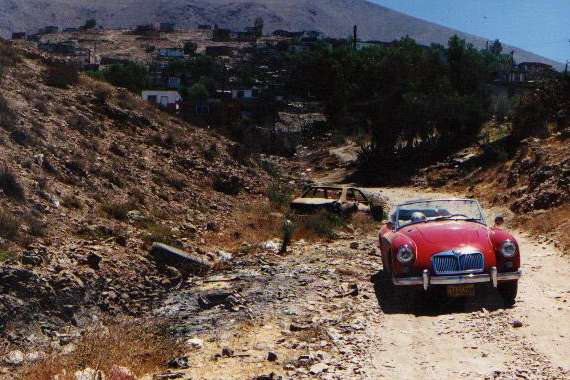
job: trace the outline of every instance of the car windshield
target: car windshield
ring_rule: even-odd
[[[392,216],[397,228],[412,224],[444,220],[464,220],[485,223],[484,217],[480,205],[476,200],[465,199],[455,199],[451,200],[429,200],[410,202],[400,205]]]

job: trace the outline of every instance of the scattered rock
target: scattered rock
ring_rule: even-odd
[[[160,374],[156,374],[153,376],[153,380],[171,380],[184,378],[184,373],[180,372],[174,372],[168,371]]]
[[[24,361],[24,355],[22,351],[18,350],[16,350],[9,352],[4,358],[4,363],[8,365],[17,366],[21,365]]]
[[[355,241],[350,243],[350,248],[355,250],[359,248],[359,243]]]
[[[274,373],[270,373],[269,375],[262,375],[255,377],[254,376],[254,380],[280,380],[283,378]]]
[[[36,250],[27,250],[22,253],[21,263],[22,262],[23,264],[37,266],[42,264],[43,260],[43,258],[41,254]]]
[[[513,320],[512,322],[512,326],[515,328],[519,328],[523,326],[523,325],[522,321],[518,320]]]
[[[211,269],[211,263],[199,257],[197,257],[181,250],[161,243],[153,243],[150,253],[159,264],[173,266],[173,267],[199,271],[207,271]]]
[[[186,339],[185,345],[190,348],[192,348],[198,350],[203,348],[203,340],[198,338],[192,338],[187,340]]]
[[[271,362],[274,362],[278,360],[278,355],[274,352],[270,351],[267,356],[267,360]]]
[[[225,304],[233,294],[231,292],[223,291],[211,291],[198,297],[198,302],[199,306],[203,309],[209,309],[218,305]]]
[[[99,265],[102,260],[102,257],[98,254],[94,252],[90,252],[92,253],[89,253],[86,260],[87,260],[87,263],[90,268],[97,270],[99,269]]]
[[[206,229],[209,231],[215,232],[219,232],[220,230],[219,224],[214,221],[209,221],[206,225]]]
[[[144,214],[141,211],[137,210],[131,210],[127,212],[127,217],[130,223],[133,223],[144,220],[145,218]]]
[[[169,368],[180,369],[186,369],[190,368],[189,363],[189,358],[186,356],[172,359],[168,362],[168,366]]]
[[[136,380],[136,377],[133,372],[129,369],[125,367],[118,366],[114,365],[109,372],[109,380]]]
[[[29,363],[33,363],[41,360],[45,358],[46,356],[46,354],[44,352],[40,351],[32,351],[34,352],[30,352],[25,355],[25,361]]]
[[[311,328],[311,325],[309,324],[301,324],[293,322],[290,326],[290,331],[295,332],[303,331],[307,330]]]
[[[230,357],[234,356],[234,350],[228,347],[224,347],[222,350],[222,356],[225,357]]]
[[[326,364],[322,363],[318,363],[313,365],[312,365],[309,370],[309,372],[313,375],[317,375],[327,371],[328,370],[328,366]]]
[[[103,380],[105,379],[104,375],[101,371],[93,369],[88,367],[83,370],[79,370],[74,373],[74,376],[75,380]],[[130,379],[116,378],[110,377],[110,379],[108,380],[128,380]]]

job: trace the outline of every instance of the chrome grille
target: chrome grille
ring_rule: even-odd
[[[434,255],[432,258],[432,264],[435,274],[443,275],[447,274],[470,273],[476,273],[484,271],[484,258],[481,252],[447,251]]]

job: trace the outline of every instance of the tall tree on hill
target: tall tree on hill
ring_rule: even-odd
[[[497,38],[492,44],[489,49],[491,53],[497,56],[501,54],[503,50],[503,47],[501,43]]]
[[[255,20],[254,25],[256,36],[256,37],[260,38],[263,34],[264,25],[264,21],[262,17],[257,17]]]

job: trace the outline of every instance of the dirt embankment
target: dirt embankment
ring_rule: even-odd
[[[451,158],[447,161],[424,169],[417,179],[418,183],[424,186],[462,192],[488,202],[492,206],[501,207],[512,225],[529,230],[534,233],[564,249],[570,248],[570,239],[567,232],[570,228],[570,148],[567,131],[545,139],[531,138],[522,141],[511,158],[496,162],[497,152],[484,152],[479,149],[473,149]],[[489,161],[489,156],[495,157],[495,161]]]
[[[219,259],[216,247],[217,233],[234,227],[231,215],[246,202],[264,192],[269,177],[253,158],[241,155],[238,160],[231,142],[185,123],[145,103],[126,91],[60,70],[53,71],[38,58],[10,48],[2,43],[0,99],[0,327],[8,341],[19,344],[28,340],[30,331],[20,327],[32,323],[43,343],[48,342],[63,326],[88,324],[101,312],[110,315],[124,314],[137,315],[150,310],[159,295],[181,281],[183,274],[176,270],[161,270],[149,259],[148,248],[151,242],[160,241],[181,247],[215,263]]]

